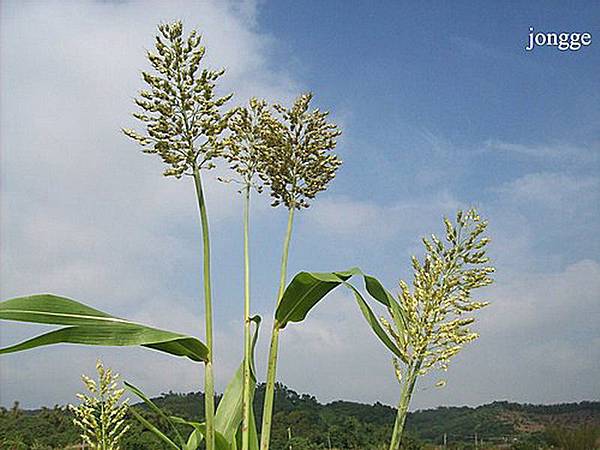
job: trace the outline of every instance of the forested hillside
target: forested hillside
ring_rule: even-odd
[[[408,429],[411,436],[407,446],[413,448],[442,445],[445,437],[448,448],[475,448],[476,441],[478,448],[502,447],[523,449],[550,446],[553,430],[571,429],[581,433],[597,433],[600,428],[600,402],[587,402],[553,405],[526,405],[504,402],[495,402],[477,408],[463,407],[443,407],[413,412],[408,418]],[[371,405],[343,401],[321,404],[312,395],[296,393],[282,385],[277,385],[272,445],[274,449],[337,449],[384,448],[390,436],[396,409],[378,403]],[[21,410],[17,403],[12,409],[0,409],[0,441],[2,449],[49,448],[62,448],[78,443],[78,430],[72,423],[72,415],[63,405],[32,411]],[[154,399],[158,405],[174,414],[191,419],[200,419],[204,405],[202,393],[177,394],[169,393]],[[131,428],[124,441],[124,450],[161,449],[162,445],[133,418],[128,418]],[[153,421],[160,423],[159,419],[137,403],[137,408]],[[256,405],[262,405],[263,389],[259,386]],[[256,410],[257,420],[260,424],[261,410]]]

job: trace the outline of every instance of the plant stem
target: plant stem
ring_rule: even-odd
[[[203,242],[203,270],[205,313],[206,345],[208,349],[208,357],[205,366],[205,390],[204,388],[205,402],[206,440],[206,450],[214,450],[215,444],[214,421],[214,383],[212,363],[213,363],[213,341],[212,318],[211,284],[210,267],[210,252],[209,227],[205,201],[200,173],[198,167],[194,165],[193,173],[201,221]]]
[[[244,190],[244,256],[244,353],[243,384],[243,410],[242,433],[242,450],[249,450],[250,413],[252,406],[250,387],[250,380],[251,376],[250,371],[251,345],[250,320],[250,264],[249,241],[249,218],[250,196],[251,185],[247,184]]]
[[[267,375],[261,432],[261,437],[260,450],[268,450],[270,441],[270,434],[272,422],[273,409],[278,350],[278,342],[280,329],[277,320],[274,319],[270,346]],[[294,213],[295,208],[292,206],[289,210],[288,220],[282,255],[280,274],[280,282],[276,309],[279,304],[283,295],[286,285],[288,256],[291,237]]]
[[[391,440],[389,450],[398,450],[400,447],[402,436],[409,406],[418,374],[421,364],[420,360],[413,369],[409,371],[407,380],[405,381],[398,406],[397,415],[395,421]]]

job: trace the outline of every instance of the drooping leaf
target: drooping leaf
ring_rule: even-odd
[[[354,286],[346,282],[344,284],[353,292],[360,310],[367,322],[376,335],[382,342],[389,349],[399,358],[406,362],[406,358],[397,346],[388,335],[371,309],[360,293]]]
[[[387,289],[383,286],[379,280],[369,275],[364,275],[365,288],[372,298],[378,301],[387,307],[389,312],[393,319],[397,327],[398,335],[404,345],[405,339],[406,321],[405,314],[401,306]]]
[[[378,302],[387,307],[397,324],[401,339],[404,339],[405,321],[405,315],[401,307],[388,290],[375,277],[365,274],[359,268],[354,268],[347,271],[321,273],[301,272],[296,274],[285,290],[275,315],[279,327],[283,328],[290,322],[299,322],[305,319],[310,310],[329,293],[338,286],[343,284],[352,291],[361,312],[377,337],[399,358],[406,362],[406,357],[386,332],[362,295],[348,280],[353,276],[358,275],[362,276],[366,290]]]
[[[354,275],[361,273],[359,269],[354,268],[347,271],[322,273],[312,272],[301,272],[297,274],[287,286],[275,313],[275,317],[280,328],[284,328],[289,322],[299,322],[305,319],[309,311],[332,290]]]
[[[243,418],[243,361],[236,371],[226,388],[222,398],[219,403],[215,416],[215,430],[221,433],[232,449],[236,443],[236,436],[241,426]],[[251,387],[250,400],[252,405],[256,383],[256,378],[254,368],[254,352],[257,341],[259,328],[261,320],[259,316],[254,316],[250,319],[257,324],[252,337],[250,366],[251,368]],[[251,423],[250,431],[254,428],[254,439],[251,432],[251,437],[250,444],[251,448],[258,447],[258,439],[256,433],[256,425]],[[255,415],[251,414],[251,420]],[[257,442],[253,442],[255,438]]]
[[[10,353],[58,343],[70,343],[88,345],[123,346],[143,346],[178,356],[184,356],[194,361],[202,362],[207,360],[208,350],[204,344],[196,338],[178,333],[154,328],[112,316],[71,299],[50,294],[42,294],[10,299],[0,303],[0,319],[7,320],[54,325],[67,325],[67,327],[52,331],[18,344],[0,349],[0,354]]]
[[[374,299],[378,301],[385,306],[389,307],[391,302],[395,301],[391,293],[383,286],[379,280],[372,276],[364,274],[363,278],[364,278],[365,287],[367,291]]]

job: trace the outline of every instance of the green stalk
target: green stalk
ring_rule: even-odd
[[[268,450],[270,441],[270,434],[272,422],[274,395],[274,386],[275,388],[279,335],[280,329],[277,320],[274,320],[271,338],[267,374],[263,412],[263,417],[261,431],[261,439],[260,450]],[[279,306],[286,285],[288,256],[292,230],[294,212],[295,208],[293,206],[289,210],[288,220],[282,255],[280,275],[280,282],[276,307]]]
[[[211,284],[210,269],[210,252],[209,227],[207,214],[200,173],[198,167],[194,164],[193,173],[201,221],[203,242],[203,270],[205,313],[206,345],[208,349],[208,359],[205,365],[205,390],[204,388],[205,402],[206,440],[206,450],[214,450],[215,446],[214,415],[214,383],[212,363],[213,363],[213,341],[212,318]]]
[[[251,185],[247,184],[244,191],[244,264],[244,357],[243,380],[243,411],[242,434],[242,450],[249,450],[250,412],[252,407],[250,387],[250,380],[251,376],[250,371],[251,345],[250,320],[250,264],[249,241],[249,219],[250,193]]]
[[[421,362],[418,362],[414,368],[408,373],[408,377],[404,384],[399,402],[391,440],[389,450],[398,450],[400,447],[402,436],[410,402],[412,397]]]

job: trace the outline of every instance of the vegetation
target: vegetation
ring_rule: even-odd
[[[228,115],[222,113],[221,108],[232,96],[215,97],[216,81],[225,71],[200,70],[200,64],[205,53],[205,47],[201,45],[201,37],[194,29],[187,38],[183,38],[183,26],[181,22],[158,26],[159,34],[156,38],[155,52],[148,52],[148,59],[157,74],[142,71],[143,79],[151,90],[143,90],[135,101],[144,113],[134,113],[135,117],[147,126],[144,135],[128,128],[122,132],[142,145],[144,153],[158,154],[167,165],[164,175],[180,178],[184,175],[193,176],[199,211],[203,242],[203,266],[205,329],[207,353],[204,382],[206,392],[214,392],[213,363],[213,330],[209,225],[201,173],[201,169],[209,170],[215,166],[214,159],[221,155],[223,144],[220,136],[227,127]],[[206,434],[207,450],[213,450],[215,445],[213,396],[206,396]]]
[[[389,450],[399,449],[408,409],[418,377],[426,374],[433,369],[447,370],[450,361],[464,346],[479,336],[468,328],[475,319],[466,315],[484,307],[488,304],[471,299],[471,291],[492,284],[490,275],[495,269],[484,265],[489,262],[485,249],[490,239],[483,236],[488,223],[481,220],[474,209],[466,213],[458,212],[455,224],[445,218],[446,234],[446,244],[432,234],[431,239],[423,238],[427,253],[422,263],[414,256],[412,262],[414,273],[412,293],[406,282],[401,281],[398,301],[389,296],[388,309],[392,323],[382,317],[381,321],[386,333],[380,336],[394,354],[393,361],[397,379],[402,387],[397,416]],[[436,386],[443,387],[446,381],[440,380]]]
[[[477,335],[468,328],[474,319],[463,315],[481,308],[487,303],[471,300],[471,291],[490,284],[492,268],[486,266],[485,247],[490,239],[482,236],[486,226],[474,210],[458,213],[455,225],[446,219],[446,245],[436,238],[424,241],[427,253],[423,262],[413,258],[414,277],[412,289],[402,281],[397,299],[377,279],[355,268],[346,271],[297,273],[288,284],[287,267],[295,212],[309,207],[318,193],[327,189],[342,162],[334,152],[341,130],[329,120],[328,113],[311,107],[312,93],[301,94],[290,107],[253,98],[243,107],[224,109],[233,94],[217,96],[217,81],[225,72],[201,67],[206,50],[197,31],[184,35],[181,21],[159,25],[154,49],[146,54],[153,71],[141,73],[146,86],[134,101],[141,111],[133,114],[144,130],[123,129],[124,134],[142,146],[143,153],[158,155],[166,165],[163,175],[177,178],[188,177],[193,181],[202,235],[204,322],[206,342],[180,333],[158,329],[113,316],[71,299],[51,294],[20,297],[0,302],[0,319],[56,325],[62,327],[1,350],[0,355],[58,343],[74,343],[86,345],[141,346],[204,363],[204,406],[191,415],[165,411],[130,382],[124,385],[143,400],[151,414],[148,418],[133,408],[130,413],[170,449],[194,450],[203,445],[208,450],[259,450],[257,419],[261,422],[260,449],[265,450],[276,440],[275,421],[287,424],[290,416],[295,418],[285,439],[299,446],[324,446],[324,440],[292,434],[292,428],[327,430],[327,446],[331,446],[331,429],[340,446],[379,446],[387,431],[353,416],[340,423],[335,417],[323,424],[321,414],[293,411],[285,417],[274,411],[279,335],[289,324],[303,322],[311,310],[333,290],[341,286],[350,290],[372,331],[392,353],[402,392],[389,448],[398,450],[417,377],[436,367],[445,370],[450,359]],[[244,274],[244,357],[215,407],[210,235],[203,176],[220,162],[226,161],[244,197],[243,218]],[[254,351],[261,319],[251,315],[249,231],[251,190],[261,193],[264,187],[269,188],[273,207],[283,205],[287,210],[288,220],[284,238],[264,392],[259,397],[264,407],[258,412],[255,397],[257,377],[254,366]],[[371,299],[386,307],[391,319],[378,320],[369,304]],[[360,280],[369,296],[350,283]],[[84,415],[92,412],[81,411],[80,425],[85,425]]]
[[[414,448],[443,444],[444,434],[446,434],[448,448],[473,448],[476,433],[480,448],[500,446],[519,448],[548,448],[555,444],[550,435],[555,428],[575,434],[585,430],[600,430],[600,402],[587,402],[551,405],[532,405],[503,402],[495,402],[479,407],[443,407],[409,413],[406,426],[411,440],[403,442]],[[310,394],[301,394],[276,383],[271,447],[277,450],[289,450],[290,444],[294,450],[318,448],[327,449],[380,448],[389,444],[396,413],[394,408],[378,403],[370,405],[344,401],[321,404]],[[79,442],[79,429],[72,424],[73,413],[66,407],[45,408],[35,411],[23,411],[18,406],[9,410],[0,410],[0,449],[31,448],[35,442],[42,448],[63,448]],[[200,393],[178,394],[168,393],[151,400],[162,409],[192,421],[203,418],[204,396]],[[122,440],[122,448],[136,450],[165,448],[161,441],[128,413],[126,423],[131,427]],[[161,423],[161,418],[142,403],[131,407],[152,422]],[[258,385],[256,392],[255,414],[260,422],[264,385]],[[10,447],[8,441],[21,442],[22,447]],[[214,398],[218,406],[221,396]],[[569,449],[581,448],[566,446]]]
[[[124,389],[117,388],[119,375],[113,373],[110,368],[106,369],[99,359],[96,365],[98,376],[97,382],[83,374],[82,379],[90,394],[76,394],[82,403],[77,406],[69,405],[69,409],[74,413],[73,423],[82,430],[81,438],[94,450],[120,450],[119,442],[130,427],[125,424],[125,416],[128,408],[127,401],[119,403],[124,393]]]

